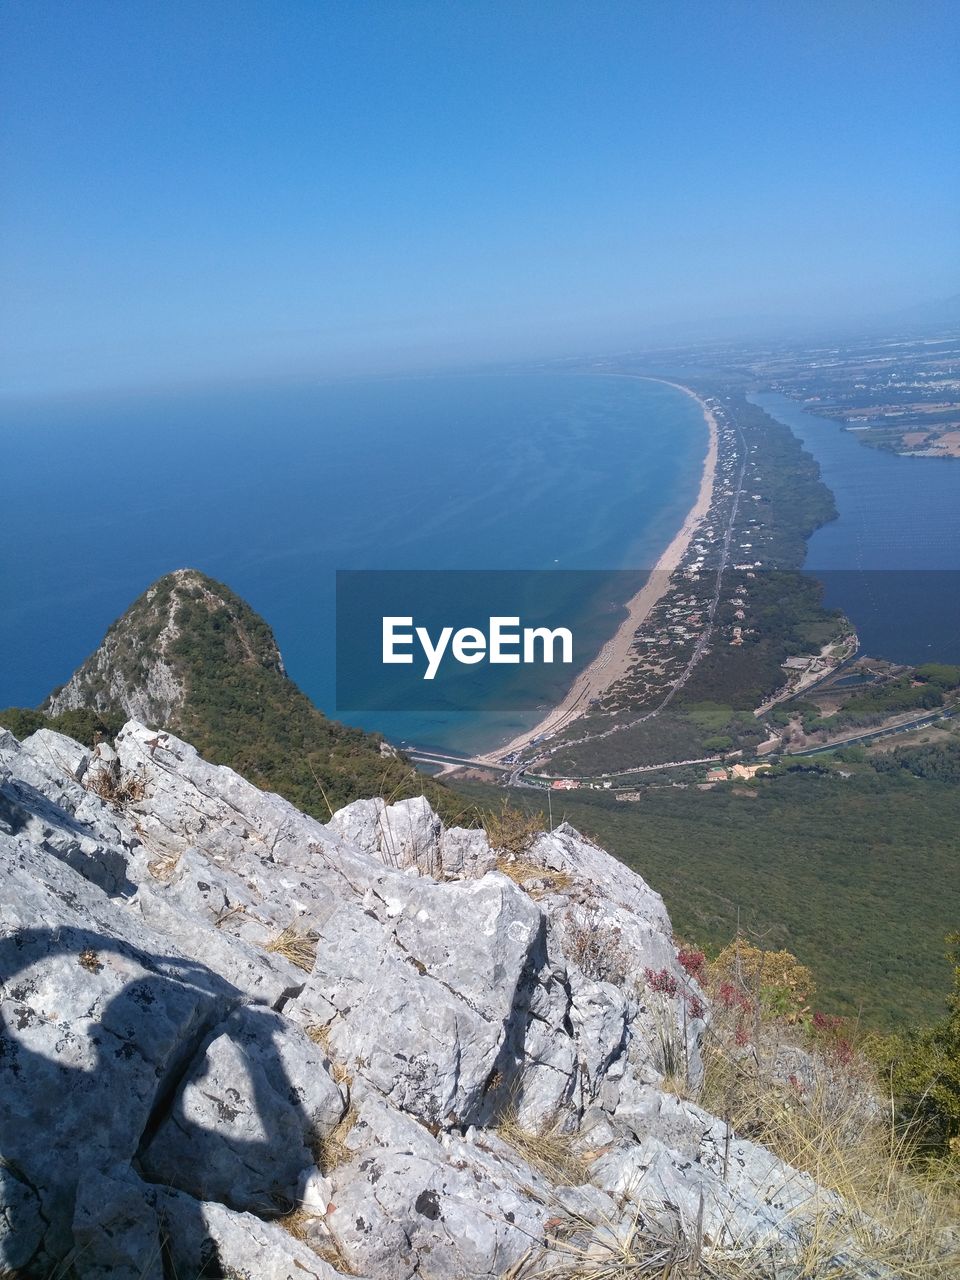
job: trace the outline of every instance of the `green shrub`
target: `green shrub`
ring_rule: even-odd
[[[954,988],[948,1000],[948,1014],[929,1028],[874,1040],[871,1047],[873,1056],[891,1082],[903,1122],[919,1126],[927,1150],[960,1161],[960,932],[948,936],[948,956],[953,967]]]

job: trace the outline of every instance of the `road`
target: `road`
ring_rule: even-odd
[[[784,753],[791,757],[798,757],[826,753],[865,743],[889,736],[928,726],[938,721],[952,718],[956,713],[954,709],[939,708],[935,711],[925,713],[922,717],[911,719],[904,722],[850,735],[813,748],[800,748]]]

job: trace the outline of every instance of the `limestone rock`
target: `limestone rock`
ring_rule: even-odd
[[[179,1277],[210,1276],[228,1276],[236,1280],[337,1280],[343,1273],[285,1228],[282,1221],[267,1222],[251,1214],[234,1212],[214,1201],[199,1202],[186,1195],[164,1189],[157,1192],[157,1203],[169,1227],[169,1252],[172,1273]],[[360,1273],[354,1272],[355,1280],[365,1280]]]
[[[328,1060],[295,1024],[272,1012],[240,1008],[214,1029],[196,1054],[164,1119],[140,1156],[141,1167],[150,1179],[235,1208],[270,1215],[296,1206],[304,1172],[315,1166],[312,1145],[334,1129],[346,1107],[339,1089],[327,1072]]]
[[[42,1214],[40,1196],[9,1164],[0,1163],[0,1274],[16,1273],[27,1265],[39,1248],[46,1225]]]
[[[238,1001],[238,993],[213,972],[177,954],[171,940],[155,935],[70,867],[38,846],[0,833],[0,1020],[0,1074],[0,1155],[36,1192],[49,1225],[44,1244],[54,1258],[68,1250],[76,1187],[92,1170],[132,1161],[166,1082],[175,1079],[209,1028],[225,1018]]]
[[[156,1209],[152,1192],[129,1168],[121,1165],[104,1169],[92,1168],[85,1171],[78,1184],[72,1228],[74,1250],[81,1261],[83,1280],[164,1280],[163,1253],[165,1232]]]
[[[238,659],[284,675],[283,662],[271,632],[249,607],[225,587],[193,569],[179,569],[154,582],[110,628],[102,643],[63,686],[48,698],[44,708],[51,716],[85,706],[102,712],[119,711],[154,724],[167,724],[185,704],[188,682],[182,658],[178,657],[175,645],[183,633],[183,610],[205,610],[226,620],[234,635]]]
[[[556,934],[558,948],[588,977],[614,985],[629,1003],[630,1040],[628,1050],[631,1063],[644,1079],[652,1081],[664,1075],[682,1075],[684,1086],[698,1088],[704,1074],[700,1046],[709,1018],[707,1002],[696,981],[680,965],[663,899],[634,872],[565,824],[535,840],[525,857],[555,875],[539,898]]]
[[[429,1259],[430,1274],[475,1279],[503,1274],[546,1240],[545,1223],[551,1212],[551,1185],[492,1134],[432,1136],[427,1129],[371,1092],[365,1094],[348,1141],[354,1156],[332,1174],[334,1209],[327,1220],[349,1264],[386,1280],[407,1280],[421,1273],[421,1259]]]
[[[380,798],[357,801],[338,811],[331,820],[330,827],[360,850],[378,856],[386,865],[401,869],[415,866],[426,875],[437,876],[441,871],[440,843],[442,824],[424,797],[417,797],[388,805]]]
[[[665,1218],[686,1231],[699,1220],[713,1248],[738,1235],[787,1259],[798,1246],[805,1216],[827,1193],[704,1111],[658,1088],[670,1072],[695,1089],[708,1010],[701,991],[679,964],[662,900],[643,880],[565,825],[536,840],[505,876],[482,831],[446,830],[424,801],[359,801],[323,825],[166,734],[130,721],[116,740],[116,758],[43,731],[21,744],[0,733],[0,1266],[43,1280],[72,1257],[76,1280],[216,1273],[270,1280],[327,1280],[348,1270],[379,1280],[494,1280],[513,1267],[529,1277],[550,1253],[551,1222],[568,1219],[581,1233],[624,1233]],[[579,1155],[580,1172],[546,1172],[524,1156],[546,1130]]]

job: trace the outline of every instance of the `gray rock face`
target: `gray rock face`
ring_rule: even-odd
[[[236,1006],[240,995],[217,975],[171,951],[170,940],[151,933],[65,863],[23,839],[0,836],[3,893],[0,902],[0,977],[2,981],[2,1088],[0,1092],[0,1155],[38,1193],[49,1226],[44,1242],[54,1258],[69,1250],[75,1188],[89,1171],[133,1160],[165,1081],[176,1078],[200,1038]]]
[[[12,1167],[0,1163],[0,1275],[24,1269],[38,1251],[47,1225],[41,1211],[41,1200],[34,1188],[20,1178]]]
[[[627,1019],[631,1030],[628,1054],[633,1068],[647,1082],[679,1072],[694,1088],[702,1081],[703,1069],[700,1047],[709,1017],[704,993],[678,962],[670,922],[662,899],[637,875],[564,824],[551,833],[542,835],[532,846],[527,858],[560,877],[567,887],[557,889],[548,881],[539,901],[550,920],[558,948],[587,976],[614,987],[627,1002]]]
[[[294,1236],[279,1223],[266,1221],[251,1214],[231,1211],[215,1201],[199,1202],[184,1194],[166,1191],[154,1191],[157,1206],[169,1228],[168,1250],[172,1274],[181,1278],[205,1275],[234,1277],[238,1280],[334,1280],[343,1273],[319,1255],[315,1249]],[[330,1236],[326,1234],[324,1248],[335,1253]],[[361,1273],[354,1272],[358,1280],[365,1280]]]
[[[504,877],[493,875],[481,881],[446,886],[381,871],[367,876],[360,903],[332,914],[320,925],[315,966],[297,1003],[303,1014],[329,1026],[330,1050],[397,1106],[435,1125],[473,1124],[493,1113],[505,1090],[514,1087],[522,1094],[532,1004],[562,1013],[567,997],[547,964],[543,919],[535,905]],[[574,1064],[570,1044],[564,1080],[559,1082],[552,1102],[557,1103]]]
[[[160,1126],[141,1153],[140,1164],[147,1178],[238,1209],[268,1215],[296,1206],[302,1176],[315,1165],[311,1144],[330,1134],[341,1118],[346,1105],[337,1086],[327,1072],[330,1060],[295,1026],[276,1013],[245,1007],[235,1011],[211,1033],[197,1051]]]
[[[330,828],[358,848],[379,857],[386,865],[400,869],[416,867],[429,876],[438,876],[442,868],[441,847],[442,824],[423,796],[388,805],[380,798],[357,801],[337,812],[331,820]]]
[[[77,1186],[72,1228],[73,1248],[82,1260],[82,1274],[92,1280],[164,1280],[163,1257],[165,1233],[152,1191],[127,1165],[119,1164],[113,1167],[86,1169]]]
[[[537,868],[529,892],[502,873],[482,833],[445,830],[424,801],[354,803],[324,826],[227,770],[210,765],[178,739],[130,721],[111,752],[92,753],[45,730],[22,743],[0,734],[0,1266],[44,1278],[71,1256],[75,1277],[198,1275],[204,1268],[259,1278],[364,1274],[374,1280],[497,1278],[515,1266],[534,1276],[557,1214],[628,1230],[638,1211],[680,1206],[687,1215],[704,1199],[704,1222],[722,1247],[723,1223],[789,1253],[814,1185],[764,1151],[727,1134],[719,1120],[659,1090],[665,1069],[697,1079],[707,1014],[701,994],[678,964],[663,903],[639,877],[565,826],[540,838],[524,856]],[[499,1134],[506,1116],[521,1130],[552,1130],[585,1154],[577,1177],[541,1172]]]
[[[370,1274],[405,1280],[418,1274],[422,1259],[428,1258],[432,1275],[477,1277],[503,1274],[528,1254],[531,1240],[543,1240],[552,1187],[492,1134],[487,1139],[471,1130],[465,1138],[456,1133],[433,1136],[426,1128],[370,1091],[364,1097],[349,1141],[353,1158],[333,1173],[333,1209],[328,1222],[350,1264]]]

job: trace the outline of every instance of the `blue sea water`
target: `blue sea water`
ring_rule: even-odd
[[[4,504],[0,538],[0,705],[35,705],[94,649],[108,626],[152,580],[174,568],[191,565],[229,584],[272,623],[291,675],[321,708],[334,713],[334,586],[336,569],[620,569],[654,564],[695,500],[706,443],[706,427],[696,402],[669,386],[632,378],[543,374],[422,378],[206,390],[170,395],[7,406],[0,411]],[[536,717],[410,715],[390,722],[373,712],[345,718],[408,740],[464,749],[496,742]]]
[[[809,542],[805,567],[824,583],[827,603],[843,609],[856,625],[863,653],[905,663],[932,661],[960,662],[960,460],[896,456],[862,445],[853,432],[842,430],[837,422],[808,413],[799,403],[777,393],[753,394],[751,400],[791,428],[820,464],[822,477],[834,495],[840,518],[818,529]]]

